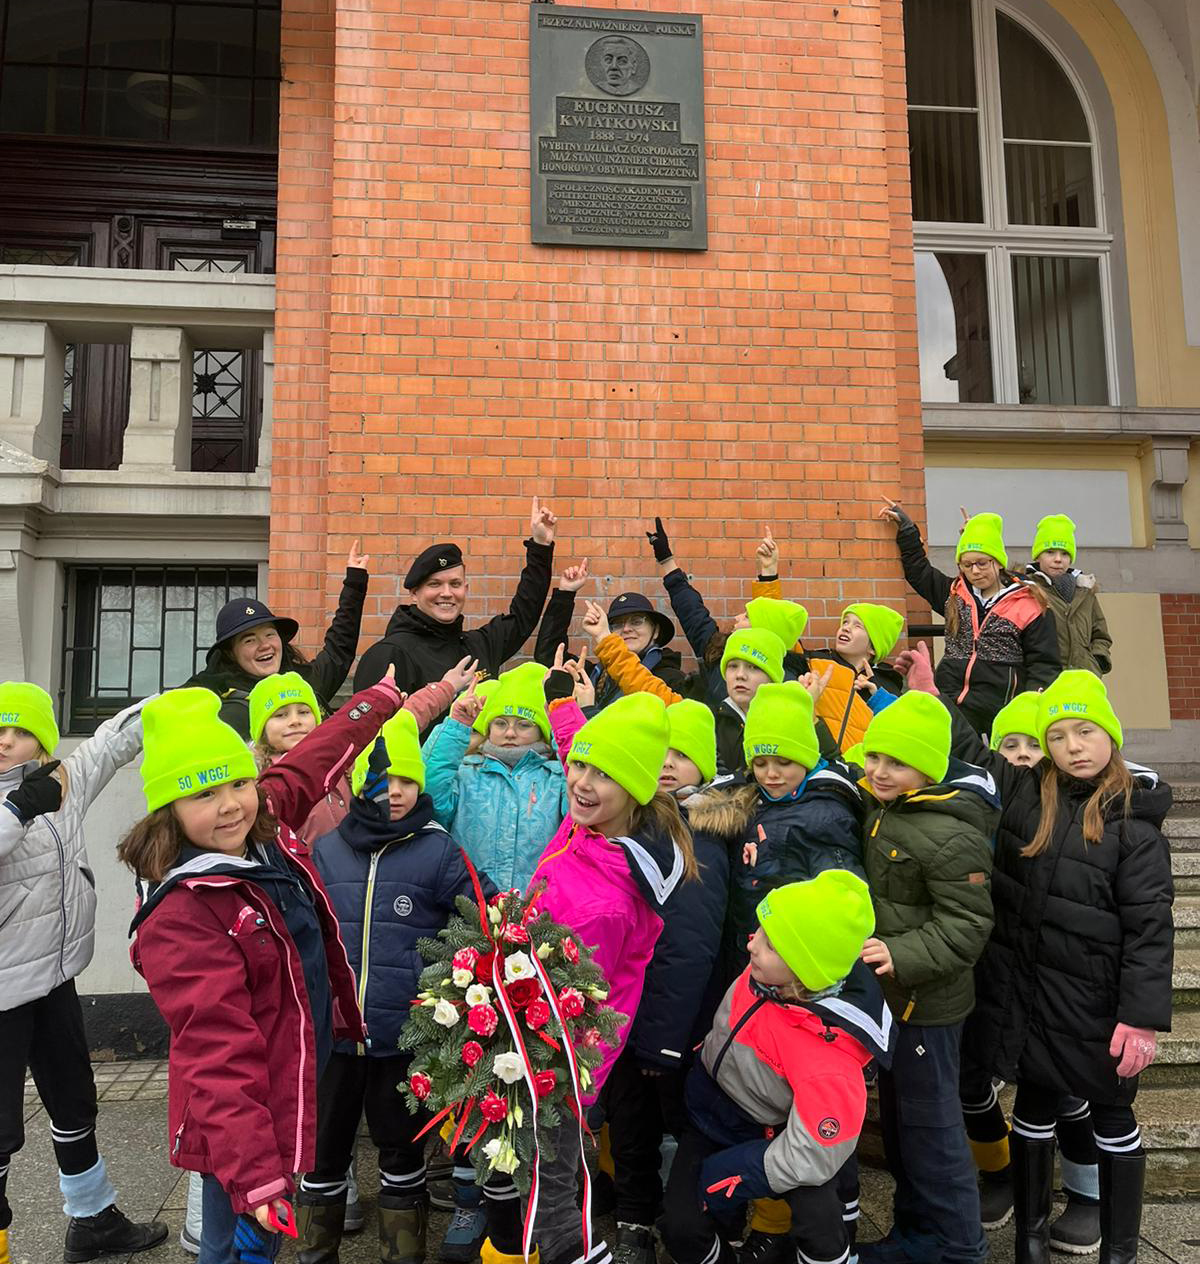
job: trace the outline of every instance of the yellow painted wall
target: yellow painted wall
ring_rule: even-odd
[[[1113,704],[1125,729],[1167,729],[1171,727],[1166,665],[1160,602],[1157,594],[1129,593],[1101,593],[1101,603],[1113,642],[1113,672],[1105,678]]]
[[[1186,339],[1175,202],[1166,111],[1152,64],[1131,26],[1112,0],[1048,0],[1085,42],[1107,83],[1115,114],[1121,177],[1131,321],[1137,385],[1137,403],[1142,406],[1195,407],[1200,400],[1200,348],[1188,347]],[[1185,208],[1187,216],[1194,217],[1197,208]]]

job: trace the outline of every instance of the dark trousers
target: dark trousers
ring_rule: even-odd
[[[1013,1110],[1013,1128],[1032,1141],[1053,1139],[1060,1106],[1064,1099],[1057,1090],[1026,1083],[1019,1083]],[[1094,1103],[1090,1106],[1095,1147],[1116,1155],[1140,1155],[1142,1151],[1139,1127],[1131,1104],[1106,1105]]]
[[[79,1000],[73,979],[59,986],[44,997],[0,1013],[0,1229],[7,1228],[12,1217],[5,1193],[10,1157],[22,1148],[25,1140],[23,1094],[26,1071],[31,1071],[39,1095],[51,1121],[52,1140],[60,1170],[69,1176],[89,1171],[98,1161],[95,1133],[97,1098]]]
[[[986,1258],[987,1246],[980,1222],[980,1202],[974,1164],[967,1141],[959,1095],[959,1052],[962,1024],[931,1028],[897,1021],[897,1042],[890,1069],[878,1073],[881,1125],[888,1168],[895,1179],[894,1224],[888,1238],[901,1245],[912,1260],[927,1264],[976,1264]]]
[[[695,1129],[687,1129],[680,1141],[667,1186],[661,1231],[665,1244],[674,1264],[726,1263],[734,1258],[727,1241],[734,1234],[740,1235],[745,1205],[739,1202],[732,1223],[724,1223],[704,1204],[699,1171],[710,1155],[723,1148]],[[792,1210],[791,1240],[804,1259],[817,1263],[845,1260],[848,1243],[844,1204],[836,1178],[823,1185],[798,1187],[784,1195]],[[709,1207],[718,1207],[721,1199],[713,1196]]]
[[[344,1200],[360,1117],[365,1115],[371,1140],[379,1151],[380,1191],[421,1198],[425,1190],[425,1139],[413,1139],[427,1121],[426,1114],[411,1115],[398,1088],[408,1077],[410,1057],[368,1057],[334,1052],[318,1084],[316,1167],[302,1180],[301,1189],[309,1197],[327,1201]]]
[[[668,1072],[656,1075],[645,1075],[627,1048],[615,1064],[605,1084],[602,1099],[615,1173],[616,1218],[619,1222],[648,1226],[654,1225],[664,1196],[661,1177],[662,1141],[676,1110],[682,1072]]]

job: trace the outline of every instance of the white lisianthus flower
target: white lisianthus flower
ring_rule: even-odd
[[[493,1063],[493,1072],[504,1084],[512,1084],[523,1078],[523,1063],[518,1053],[509,1051],[495,1056]]]
[[[473,982],[474,976],[473,971],[463,968],[455,968],[452,973],[452,980],[454,985],[459,988],[464,989],[469,988]]]
[[[491,990],[485,985],[476,983],[467,988],[465,999],[468,1005],[472,1007],[484,1004],[489,1004],[491,1000]]]
[[[499,1172],[507,1174],[514,1173],[519,1165],[519,1158],[512,1144],[506,1140],[502,1144],[494,1162],[494,1169]]]
[[[523,952],[516,952],[509,955],[505,960],[505,981],[509,983],[532,977],[534,973],[533,965],[528,955]]]
[[[483,1154],[490,1162],[494,1163],[498,1156],[502,1145],[502,1138],[496,1137],[487,1142],[483,1148]]]
[[[459,1021],[459,1011],[449,1000],[441,999],[435,1004],[433,1016],[434,1021],[447,1028],[452,1027]]]

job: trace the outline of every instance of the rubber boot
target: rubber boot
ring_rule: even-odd
[[[1015,1264],[1049,1264],[1049,1223],[1051,1212],[1055,1149],[1054,1140],[1032,1141],[1015,1132],[1011,1135],[1010,1144],[1015,1230]]]
[[[347,1203],[345,1194],[332,1201],[314,1198],[301,1192],[296,1201],[297,1246],[299,1264],[338,1264]]]
[[[1101,1238],[1100,1227],[1100,1210],[1098,1202],[1085,1200],[1067,1190],[1067,1204],[1065,1210],[1050,1226],[1050,1244],[1053,1251],[1082,1255],[1091,1254],[1098,1250]]]
[[[1136,1264],[1143,1202],[1146,1165],[1146,1154],[1114,1155],[1100,1149],[1099,1154],[1101,1246],[1099,1258],[1100,1264]]]
[[[992,1232],[1006,1224],[1013,1214],[1012,1168],[1009,1166],[995,1172],[984,1170],[980,1172],[980,1191],[981,1223],[985,1231]]]
[[[68,1222],[63,1258],[66,1264],[83,1264],[104,1255],[136,1253],[154,1248],[164,1241],[168,1234],[168,1227],[161,1222],[133,1223],[113,1204],[95,1216],[75,1217]]]
[[[8,1229],[0,1229],[0,1264],[11,1264],[11,1259],[8,1242]]]
[[[481,1264],[525,1264],[524,1256],[520,1254],[507,1254],[499,1251],[494,1247],[489,1239],[485,1239],[480,1252],[480,1258]],[[529,1264],[540,1264],[539,1250],[535,1247],[530,1257]]]
[[[399,1195],[381,1191],[378,1210],[379,1220],[380,1264],[424,1264],[428,1221],[428,1204],[425,1196]]]

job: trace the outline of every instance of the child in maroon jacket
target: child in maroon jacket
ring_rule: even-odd
[[[171,1031],[169,1091],[171,1162],[205,1177],[200,1260],[272,1260],[278,1247],[271,1220],[291,1218],[286,1198],[295,1172],[309,1169],[315,1159],[316,1083],[336,1038],[365,1040],[353,979],[331,906],[305,843],[293,832],[403,701],[389,677],[355,698],[257,779],[253,756],[234,730],[218,719],[219,698],[202,689],[174,690],[148,703],[143,712],[145,754],[141,771],[149,814],[123,840],[118,855],[151,887],[134,921],[133,959]]]

